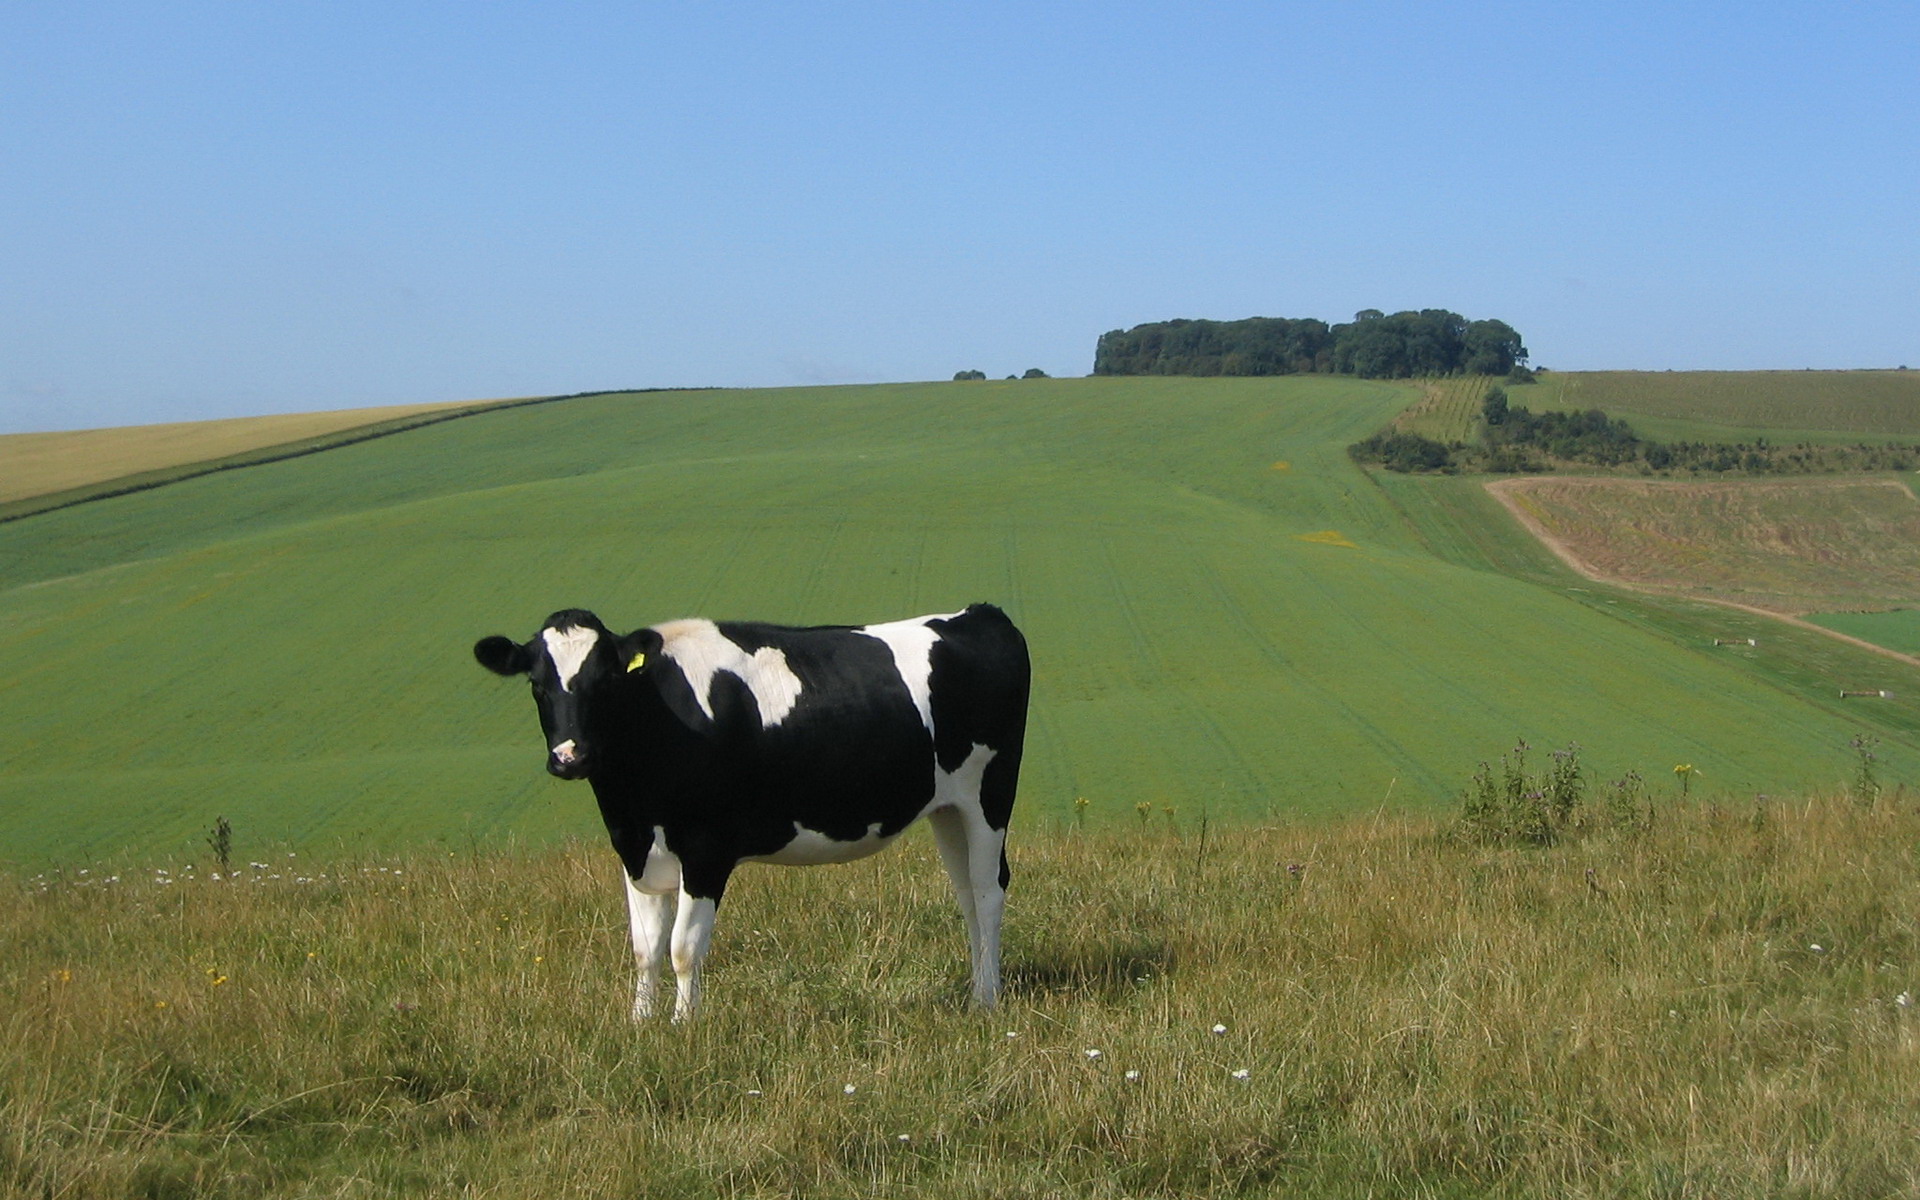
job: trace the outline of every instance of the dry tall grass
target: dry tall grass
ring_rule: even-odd
[[[1897,1196],[1920,1192],[1920,816],[1909,799],[1708,805],[1662,814],[1653,831],[1518,851],[1462,845],[1426,819],[1385,814],[1331,825],[1174,831],[1165,823],[1093,833],[1016,831],[1006,1005],[990,1016],[966,1008],[960,927],[925,839],[866,863],[812,871],[744,870],[722,911],[705,1014],[689,1028],[626,1021],[629,964],[612,858],[595,846],[315,865],[282,856],[217,881],[199,869],[5,880],[0,899],[0,1191],[16,1196],[1175,1196],[1212,1195]]]

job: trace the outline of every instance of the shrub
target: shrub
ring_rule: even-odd
[[[1653,813],[1641,778],[1635,771],[1613,784],[1603,805],[1596,809],[1588,803],[1586,775],[1579,761],[1579,745],[1570,742],[1565,749],[1550,752],[1551,764],[1536,774],[1527,769],[1527,756],[1532,748],[1523,740],[1508,754],[1502,756],[1498,770],[1484,760],[1462,794],[1462,809],[1455,830],[1457,836],[1482,844],[1524,844],[1546,846],[1599,827],[1637,832],[1651,828]]]

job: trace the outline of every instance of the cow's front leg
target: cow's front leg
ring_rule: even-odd
[[[676,979],[676,998],[673,1018],[676,1023],[691,1018],[699,1003],[701,991],[700,969],[709,948],[717,911],[717,898],[696,897],[684,885],[680,891],[672,933],[671,953]]]
[[[631,877],[626,877],[626,884],[632,942],[638,973],[631,1015],[636,1022],[651,1016],[655,1010],[663,970],[669,955],[670,942],[674,927],[673,893],[652,894],[641,890]]]

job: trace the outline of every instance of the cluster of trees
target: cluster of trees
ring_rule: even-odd
[[[1742,472],[1756,474],[1815,474],[1863,471],[1904,471],[1920,469],[1920,445],[1892,443],[1884,444],[1820,445],[1805,443],[1779,445],[1761,439],[1753,443],[1647,443],[1643,461],[1654,471],[1682,470],[1700,472]]]
[[[1752,443],[1655,442],[1637,436],[1626,421],[1609,417],[1601,410],[1538,413],[1510,404],[1506,391],[1496,385],[1487,392],[1481,409],[1482,444],[1442,443],[1416,434],[1388,429],[1349,447],[1351,457],[1399,472],[1450,472],[1474,470],[1496,473],[1540,472],[1571,464],[1609,468],[1635,468],[1644,473],[1681,471],[1698,473],[1807,474],[1847,471],[1911,470],[1920,465],[1920,446],[1906,444],[1778,445],[1759,439]]]
[[[1357,313],[1352,322],[1330,325],[1314,318],[1250,318],[1229,322],[1178,319],[1107,332],[1097,341],[1094,375],[1262,376],[1301,373],[1345,374],[1371,378],[1401,378],[1465,374],[1508,375],[1523,368],[1528,354],[1519,334],[1502,320],[1470,320],[1448,310],[1434,309],[1387,314],[1370,308]]]
[[[1537,450],[1554,460],[1604,466],[1621,466],[1642,458],[1650,444],[1639,438],[1624,420],[1608,418],[1599,408],[1570,413],[1553,411],[1534,413],[1523,407],[1511,407],[1504,389],[1497,386],[1490,389],[1482,403],[1486,463],[1482,469],[1506,472],[1530,470],[1528,450]]]
[[[985,380],[989,377],[983,372],[975,369],[957,371],[953,377],[954,381],[966,381]],[[1027,369],[1021,376],[1008,375],[1006,379],[1034,379],[1049,378],[1048,374],[1039,368],[1035,367]]]
[[[1453,473],[1464,466],[1458,457],[1468,450],[1462,443],[1446,444],[1418,435],[1394,430],[1384,430],[1348,447],[1349,455],[1359,462],[1380,464],[1392,471],[1403,473]]]

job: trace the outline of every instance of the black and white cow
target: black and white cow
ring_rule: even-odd
[[[1024,638],[1004,613],[989,604],[961,612],[858,627],[793,627],[680,619],[616,636],[591,611],[559,611],[524,645],[496,635],[474,645],[477,661],[499,675],[528,675],[548,749],[547,769],[563,779],[589,779],[614,848],[624,864],[633,944],[639,970],[632,1015],[651,1015],[669,953],[676,978],[675,1020],[690,1016],[699,1001],[701,965],[729,876],[744,861],[805,865],[851,861],[884,848],[920,817],[928,818],[967,925],[974,999],[990,1008],[999,988],[999,937],[1008,875],[1004,847],[1022,753],[1031,672]]]

